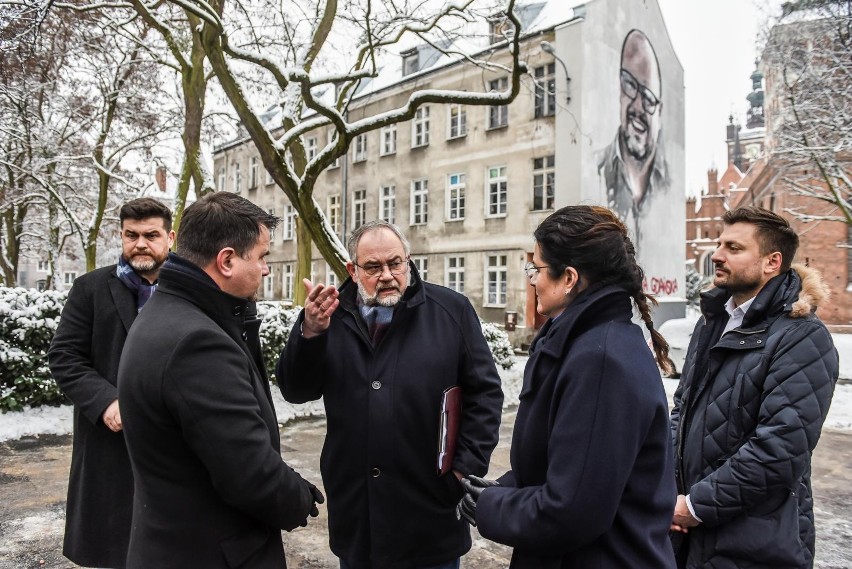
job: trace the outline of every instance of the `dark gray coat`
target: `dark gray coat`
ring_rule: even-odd
[[[680,493],[688,494],[701,524],[691,529],[687,537],[689,550],[687,568],[807,568],[813,565],[815,537],[810,479],[811,457],[829,407],[838,373],[838,357],[829,332],[813,312],[825,293],[824,286],[812,269],[797,267],[769,281],[758,294],[740,326],[716,340],[728,318],[723,306],[730,295],[719,288],[702,295],[702,317],[693,334],[672,409],[672,432],[677,455],[677,479]]]
[[[50,369],[58,385],[74,405],[74,436],[66,512],[66,521],[63,554],[78,565],[119,568],[124,567],[130,532],[133,492],[133,480],[123,432],[113,433],[102,421],[102,413],[118,396],[116,385],[120,355],[129,329],[137,315],[136,296],[115,275],[116,264],[85,274],[76,279],[63,309],[57,331],[48,353]]]
[[[280,532],[304,523],[314,502],[308,484],[281,460],[277,420],[260,355],[255,351],[260,321],[253,316],[253,303],[222,292],[205,273],[172,254],[161,270],[158,291],[146,305],[129,334],[119,371],[119,394],[126,437],[136,483],[128,567],[141,569],[230,568],[280,569],[286,567]]]
[[[451,561],[466,552],[471,546],[468,524],[456,519],[454,509],[463,492],[454,475],[437,476],[437,449],[441,395],[445,388],[459,384],[463,390],[463,416],[453,468],[465,474],[484,475],[497,440],[503,397],[496,368],[476,315],[467,298],[446,288],[420,281],[412,264],[412,280],[381,342],[373,347],[356,305],[356,285],[349,279],[340,287],[340,305],[333,315],[328,332],[307,340],[299,333],[303,315],[298,319],[276,370],[280,388],[288,401],[299,403],[324,397],[328,430],[321,458],[321,468],[328,499],[330,543],[332,551],[354,569],[403,569],[425,567]]]

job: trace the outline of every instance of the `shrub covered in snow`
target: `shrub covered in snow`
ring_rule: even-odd
[[[47,365],[47,349],[56,330],[60,313],[66,298],[66,293],[51,291],[40,292],[30,289],[0,287],[0,411],[19,410],[25,406],[56,405],[67,401],[53,380]]]
[[[0,411],[19,410],[25,406],[56,405],[67,402],[50,374],[47,362],[47,350],[56,329],[67,294],[54,291],[39,292],[31,289],[0,287]],[[260,330],[261,343],[270,381],[275,381],[274,368],[302,307],[291,307],[277,301],[260,301],[258,305],[258,315],[263,320]],[[508,370],[515,363],[507,333],[494,324],[482,322],[482,330],[497,365]]]

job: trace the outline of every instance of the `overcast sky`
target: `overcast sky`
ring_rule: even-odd
[[[689,196],[707,189],[707,169],[714,164],[722,172],[727,166],[725,128],[731,113],[744,124],[748,104],[745,98],[751,89],[750,76],[754,68],[754,59],[759,56],[756,45],[758,35],[766,24],[767,12],[779,3],[772,0],[658,0],[676,52],[684,69],[685,83],[685,117],[686,191]]]

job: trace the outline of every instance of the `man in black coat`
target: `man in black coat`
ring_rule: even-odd
[[[723,218],[725,226],[712,259],[716,266],[715,289],[702,295],[702,318],[693,333],[671,414],[679,494],[672,525],[679,567],[763,567],[808,568],[813,566],[815,535],[810,479],[811,458],[829,407],[838,373],[838,356],[829,332],[813,312],[829,291],[814,270],[791,264],[799,239],[786,220],[769,211],[751,206],[727,212]]]
[[[133,492],[133,479],[124,438],[116,384],[120,353],[132,323],[155,289],[160,267],[165,261],[174,238],[171,228],[171,213],[165,205],[151,198],[140,198],[126,203],[120,210],[122,252],[119,263],[90,272],[76,279],[70,292],[48,354],[50,369],[58,385],[74,405],[74,437],[66,511],[66,522],[63,554],[76,564],[89,567],[124,568],[129,540]]]
[[[246,568],[269,569],[286,567],[281,532],[307,523],[307,516],[318,514],[315,502],[323,502],[322,494],[281,460],[278,425],[259,347],[259,326],[254,300],[262,280],[269,272],[265,259],[269,252],[270,232],[280,220],[236,194],[218,191],[197,201],[184,212],[177,250],[161,269],[159,290],[128,334],[119,370],[119,391],[128,448],[135,480],[133,520],[128,558],[128,568]]]
[[[346,569],[409,569],[458,567],[459,557],[472,547],[468,524],[456,518],[454,508],[463,493],[458,479],[464,475],[485,473],[497,440],[503,398],[496,367],[473,308],[467,298],[446,288],[421,281],[409,257],[409,245],[396,226],[383,222],[369,222],[349,236],[349,277],[339,289],[304,282],[309,294],[275,371],[285,399],[296,403],[324,398],[328,431],[321,459],[322,478],[328,495],[330,546]],[[458,384],[462,391],[462,414],[452,471],[440,477],[437,470],[442,392]]]

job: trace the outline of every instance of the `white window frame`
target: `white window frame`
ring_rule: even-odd
[[[396,192],[395,185],[389,184],[380,187],[379,198],[379,217],[384,221],[390,223],[395,223],[396,199]]]
[[[428,221],[428,179],[424,178],[411,180],[410,218],[410,225],[425,225]]]
[[[447,139],[449,140],[461,138],[465,137],[467,133],[466,122],[466,109],[464,105],[460,104],[453,104],[448,106],[447,115]]]
[[[285,209],[282,226],[282,241],[287,241],[295,239],[295,222],[296,212],[294,206],[291,204],[287,204]]]
[[[367,160],[367,133],[363,133],[356,136],[353,145],[353,157],[352,159],[353,163],[363,162]]]
[[[545,65],[534,68],[533,72],[534,82],[534,118],[540,118],[554,115],[556,111],[555,74],[555,61]]]
[[[274,180],[272,175],[270,171],[264,168],[265,172],[266,172],[265,179],[265,184],[268,186],[274,184]]]
[[[50,261],[48,260],[38,260],[37,267],[37,272],[39,272],[44,273],[49,272],[50,266]]]
[[[428,281],[428,256],[411,256],[410,258],[412,262],[416,268],[419,274],[422,281]]]
[[[306,158],[308,162],[309,162],[315,158],[318,152],[318,142],[316,136],[312,136],[305,139],[305,148]]]
[[[282,299],[292,301],[294,295],[295,283],[295,270],[294,263],[284,263],[282,266]]]
[[[550,154],[533,159],[532,182],[532,211],[545,211],[554,209],[555,197],[555,155]],[[541,207],[536,207],[537,192],[541,193]],[[547,204],[549,200],[550,205]]]
[[[327,197],[327,203],[326,214],[330,225],[335,233],[339,235],[341,231],[341,207],[340,194],[334,194]]]
[[[508,117],[509,109],[507,104],[500,105],[492,105],[488,107],[488,116],[487,130],[503,128],[508,127]],[[489,81],[489,92],[505,91],[508,87],[508,77],[503,77]]]
[[[249,190],[257,190],[257,170],[258,172],[257,164],[258,160],[256,156],[252,156],[250,163],[249,184],[250,182]]]
[[[402,77],[418,72],[420,70],[419,61],[419,50],[413,48],[405,52],[401,53],[402,61]]]
[[[508,255],[499,253],[486,253],[485,264],[486,269],[484,274],[483,303],[483,307],[505,307],[507,299],[507,283],[508,269],[507,267]],[[494,286],[492,291],[492,281]]]
[[[430,105],[424,105],[418,108],[412,121],[411,148],[418,148],[428,146],[430,137]]]
[[[275,273],[273,267],[269,266],[269,273],[264,277],[263,282],[263,297],[266,299],[271,299],[274,294],[274,277]]]
[[[224,191],[226,188],[227,181],[226,174],[226,169],[224,165],[219,168],[218,180],[217,191]]]
[[[339,280],[336,274],[330,264],[326,263],[326,282],[324,283],[328,286],[333,286],[337,287],[339,284]]]
[[[465,217],[465,201],[466,177],[464,173],[454,173],[448,175],[445,200],[446,206],[445,217],[446,221],[463,221]]]
[[[360,189],[353,191],[352,212],[352,229],[355,229],[367,222],[367,189]]]
[[[508,184],[507,165],[496,166],[488,167],[486,171],[485,204],[485,217],[490,218],[503,217],[507,216],[508,189]],[[492,206],[496,206],[496,211],[492,212]]]
[[[381,128],[380,131],[380,156],[394,155],[397,151],[397,124],[392,124]]]
[[[237,194],[241,193],[242,178],[241,171],[240,162],[235,160],[234,167],[233,192]]]
[[[65,285],[72,285],[74,281],[78,276],[77,271],[65,271],[63,277],[63,281]]]
[[[452,255],[445,257],[445,286],[461,294],[464,294],[465,266],[465,257],[462,255]]]
[[[270,237],[270,242],[274,241],[276,229],[271,229],[270,231],[269,229]],[[275,211],[274,208],[268,208],[268,213],[273,216],[275,215]]]

